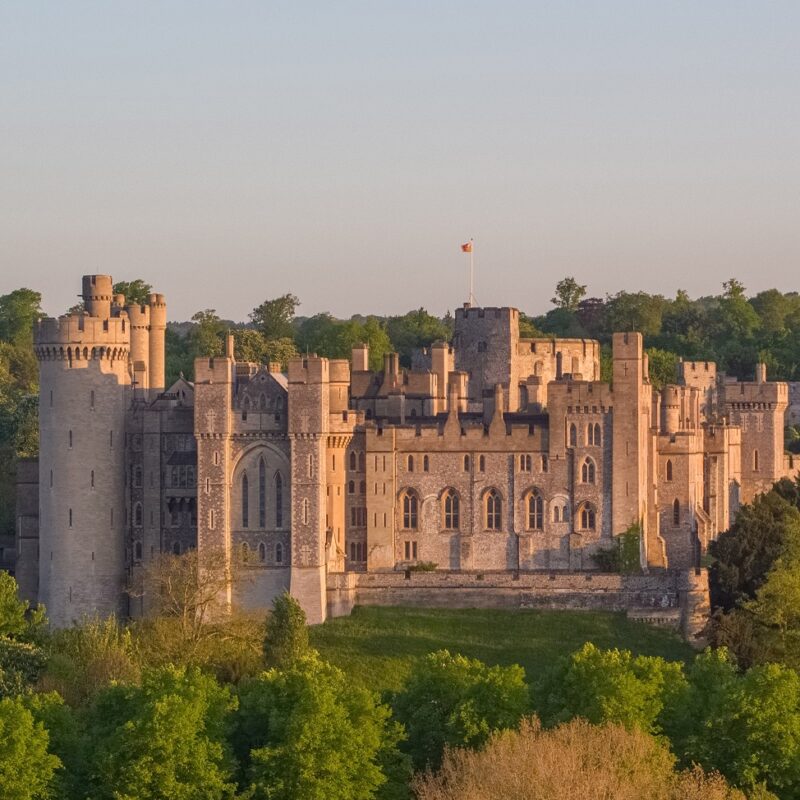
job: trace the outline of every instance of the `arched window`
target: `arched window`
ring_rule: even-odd
[[[502,499],[499,493],[494,489],[490,489],[485,496],[485,504],[486,530],[501,530],[502,526]]]
[[[753,470],[757,472],[759,471],[759,453],[757,449],[753,451]]]
[[[283,564],[283,547],[282,543],[278,542],[275,546],[275,564]]]
[[[666,463],[666,481],[673,481],[673,465],[671,459],[668,459]]]
[[[527,501],[527,528],[530,530],[543,530],[544,508],[543,497],[534,489],[528,496]]]
[[[241,502],[242,524],[243,529],[249,527],[249,481],[246,471],[242,474],[241,489]]]
[[[251,404],[249,396],[245,395],[243,403],[243,410],[245,413],[250,410]]]
[[[359,490],[360,494],[365,495],[366,493],[366,481],[362,480],[361,482],[360,480]]]
[[[259,557],[259,561],[263,563],[266,559],[266,547],[264,542],[260,542],[258,549]]]
[[[569,441],[568,439],[569,446],[576,447],[577,445],[577,428],[575,424],[570,424],[569,429]]]
[[[452,487],[445,492],[443,499],[443,526],[445,530],[458,530],[460,527],[460,501],[458,493]]]
[[[276,527],[282,527],[283,523],[283,482],[281,472],[276,472],[274,479],[275,499],[275,521]]]
[[[356,471],[357,467],[357,457],[355,451],[351,451],[349,458],[349,467],[351,471]]]
[[[599,423],[595,423],[594,428],[594,446],[601,446],[602,442],[601,431],[601,427]]]
[[[601,446],[601,431],[599,423],[589,423],[587,426],[587,444],[591,446]]]
[[[407,461],[407,468],[408,472],[414,472],[414,457],[413,455],[409,455]]]
[[[486,459],[484,455],[479,456],[479,472],[485,472],[486,468]],[[468,470],[469,468],[467,463],[465,463],[465,470]]]
[[[430,463],[428,455],[424,455],[423,460],[423,471],[425,472],[429,472]]]
[[[596,480],[596,469],[594,461],[588,457],[583,463],[581,469],[581,482],[583,483],[594,484]]]
[[[578,520],[580,526],[580,530],[596,530],[596,512],[593,506],[588,503],[584,503],[579,507]]]
[[[348,483],[348,494],[352,494],[351,495],[355,493],[355,482],[351,479]]]
[[[673,526],[680,526],[680,501],[676,498],[673,503]]]
[[[416,530],[418,525],[418,496],[412,491],[406,491],[403,495],[402,501],[403,525],[403,530]]]
[[[140,561],[142,558],[142,545],[141,541],[136,541],[134,548],[134,556],[135,560]]]
[[[258,489],[259,495],[259,528],[266,528],[266,466],[263,456],[259,460],[259,485]]]
[[[463,463],[464,471],[469,472],[470,468],[470,459],[469,455],[465,455],[463,459]]]
[[[134,526],[142,526],[143,522],[143,517],[142,504],[137,502],[134,506]]]
[[[562,516],[562,510],[560,505],[554,505],[553,510],[553,522],[557,523],[561,522]]]

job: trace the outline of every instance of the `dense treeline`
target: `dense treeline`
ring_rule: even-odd
[[[238,635],[222,643],[223,628],[210,625],[206,648],[194,648],[178,613],[122,627],[114,620],[88,620],[73,629],[48,633],[41,608],[33,612],[17,600],[13,578],[0,576],[0,795],[21,800],[154,800],[158,798],[355,800],[417,798],[535,798],[554,800],[594,779],[598,788],[581,797],[737,798],[800,798],[800,678],[793,668],[768,663],[740,671],[726,649],[708,650],[688,664],[586,645],[539,675],[528,677],[520,666],[493,666],[443,650],[417,659],[403,688],[379,698],[310,648],[304,614],[288,595],[279,596],[267,621],[237,622]]]

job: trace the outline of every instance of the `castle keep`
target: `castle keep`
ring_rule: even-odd
[[[237,362],[231,337],[222,356],[196,360],[194,381],[164,386],[166,303],[158,293],[139,306],[113,295],[111,276],[96,275],[83,278],[84,311],[39,323],[34,336],[41,377],[38,488],[34,464],[21,464],[17,572],[23,595],[46,603],[52,624],[65,626],[87,614],[146,615],[147,596],[128,597],[125,590],[137,570],[166,552],[179,554],[196,547],[200,564],[236,563],[248,580],[233,581],[219,602],[252,609],[268,607],[276,594],[287,589],[299,599],[313,624],[340,607],[330,599],[361,580],[396,591],[417,564],[436,571],[426,581],[442,584],[456,576],[492,576],[549,592],[537,575],[568,581],[598,574],[594,555],[634,525],[640,532],[640,561],[648,574],[695,567],[709,542],[728,526],[738,507],[797,469],[783,451],[784,414],[789,400],[787,384],[768,382],[760,364],[753,382],[728,382],[711,363],[683,362],[675,384],[654,391],[640,333],[616,333],[613,338],[613,382],[600,381],[600,345],[590,340],[520,338],[517,309],[464,307],[456,312],[453,343],[437,343],[416,355],[412,370],[401,369],[397,354],[387,354],[381,371],[370,371],[367,346],[356,346],[349,361],[310,356],[293,359],[287,367]]]

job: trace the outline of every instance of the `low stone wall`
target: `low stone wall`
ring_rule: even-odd
[[[671,619],[690,642],[699,646],[703,644],[699,636],[706,624],[708,613],[708,584],[706,570],[662,571],[646,575],[626,575],[579,572],[550,573],[544,572],[464,572],[460,571],[353,573],[329,574],[327,586],[329,616],[348,615],[355,605],[432,607],[437,608],[537,608],[583,610],[626,611],[637,618],[664,624]]]

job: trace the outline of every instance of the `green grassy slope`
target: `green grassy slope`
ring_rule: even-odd
[[[328,660],[342,668],[356,680],[376,691],[397,690],[402,686],[414,661],[429,652],[444,648],[494,664],[521,664],[525,669],[528,680],[532,681],[556,659],[577,649],[588,640],[603,648],[629,649],[636,654],[659,655],[671,660],[689,660],[693,652],[675,633],[628,620],[624,614],[596,612],[490,610],[478,609],[459,610],[359,607],[348,617],[333,619],[311,629],[311,643]]]

